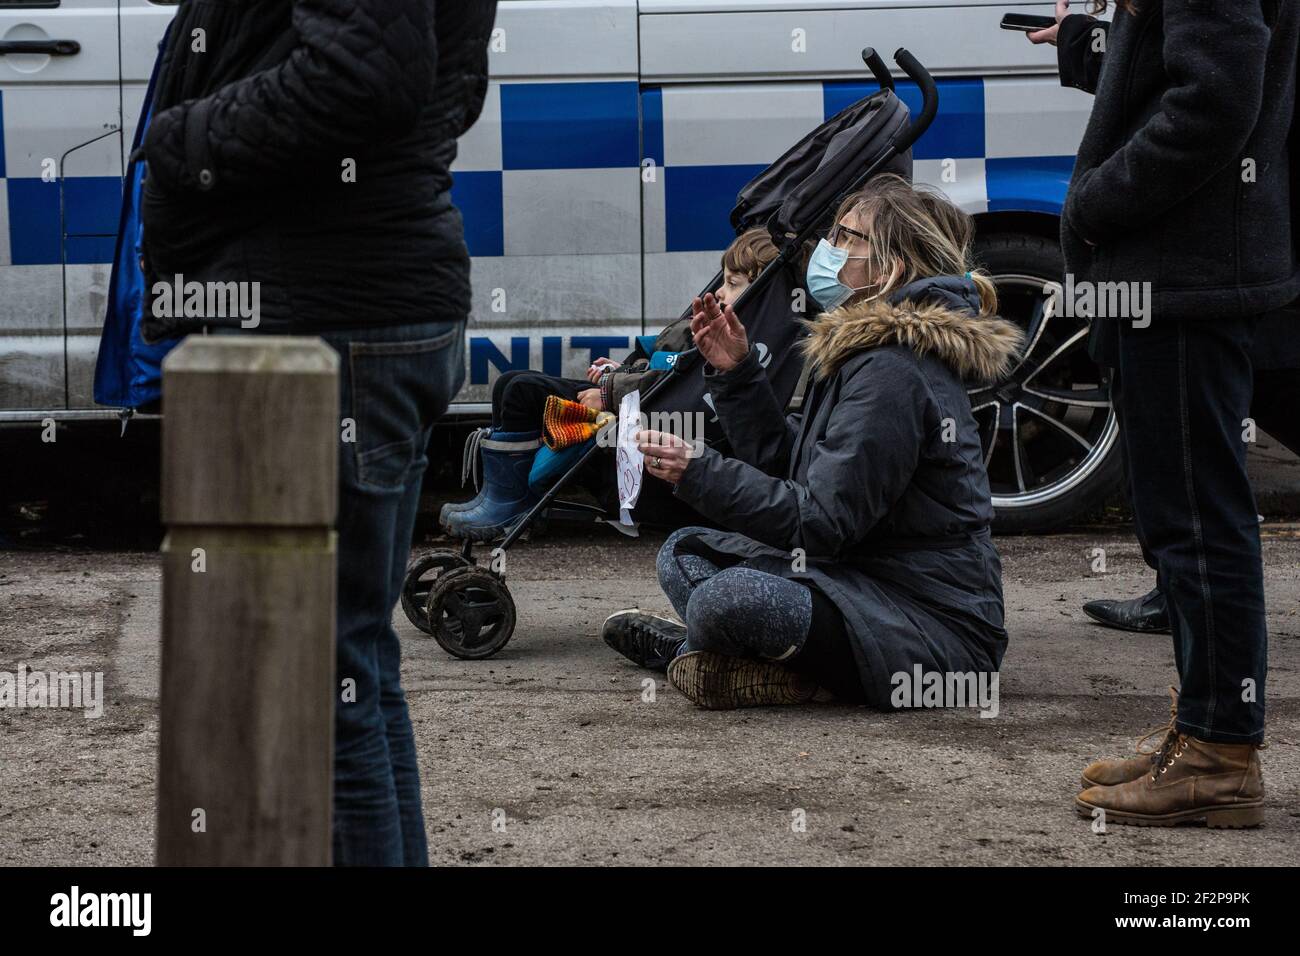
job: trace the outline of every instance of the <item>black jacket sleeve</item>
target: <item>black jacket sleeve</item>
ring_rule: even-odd
[[[1058,27],[1057,42],[1058,65],[1061,84],[1095,94],[1101,68],[1110,23],[1082,14],[1073,14],[1062,19]]]
[[[727,442],[734,456],[770,475],[782,475],[786,473],[796,434],[797,416],[787,417],[759,361],[755,350],[751,348],[745,358],[728,372],[719,372],[709,365],[705,365],[704,380]]]
[[[167,192],[189,189],[217,192],[294,179],[299,161],[321,150],[342,150],[394,137],[412,129],[433,91],[437,61],[432,0],[294,0],[291,23],[297,39],[285,59],[273,66],[222,87],[205,97],[185,101],[154,115],[144,141],[150,176]]]
[[[676,487],[676,495],[709,518],[762,543],[787,551],[802,547],[809,558],[837,558],[864,538],[904,494],[916,471],[927,436],[925,423],[934,401],[922,374],[913,361],[895,357],[866,363],[842,383],[826,429],[801,480],[774,478],[744,461],[722,457],[714,448],[691,460]]]
[[[1188,197],[1240,155],[1256,125],[1262,102],[1266,56],[1271,37],[1259,0],[1205,3],[1201,0],[1163,0],[1164,30],[1163,56],[1168,85],[1156,112],[1124,145],[1071,186],[1064,213],[1071,229],[1095,245],[1137,224],[1151,222]]]

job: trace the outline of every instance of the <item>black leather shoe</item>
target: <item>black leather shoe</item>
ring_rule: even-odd
[[[602,637],[606,644],[640,666],[660,671],[666,671],[668,664],[679,652],[686,639],[686,627],[674,621],[634,609],[616,612],[606,619],[602,628]]]
[[[1144,596],[1126,601],[1102,600],[1086,603],[1082,609],[1090,618],[1107,627],[1129,631],[1145,633],[1166,633],[1170,631],[1169,614],[1165,595],[1157,587]]]

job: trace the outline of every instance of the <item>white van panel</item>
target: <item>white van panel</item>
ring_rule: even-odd
[[[859,0],[853,3],[818,3],[818,9],[790,9],[786,2],[731,8],[726,12],[650,12],[664,7],[642,0],[640,24],[641,76],[645,81],[730,81],[746,78],[848,78],[862,75],[861,49],[873,45],[889,63],[897,47],[907,47],[936,77],[969,74],[1056,73],[1055,48],[1030,45],[1022,34],[998,28],[1002,13],[1019,5],[1009,3],[983,4],[902,5],[886,0]],[[1044,13],[1044,4],[1020,5],[1027,11]],[[721,4],[695,4],[696,9],[719,8]]]
[[[999,158],[1075,155],[1092,108],[1093,96],[1080,90],[1061,86],[1058,79],[1054,77],[1000,78],[984,82],[986,156]]]
[[[67,295],[66,311],[68,316],[67,334],[68,399],[70,408],[94,408],[93,391],[94,373],[104,318],[106,313],[108,290],[111,277],[111,265],[107,263],[90,264],[68,264],[65,276]]]
[[[491,58],[491,75],[498,79],[519,79],[556,77],[635,76],[637,68],[636,20],[637,0],[501,0],[498,5],[494,36],[489,46]]]
[[[150,76],[158,51],[158,46],[177,8],[175,4],[154,3],[149,0],[121,0],[120,7],[121,55],[121,77],[126,84],[140,84],[142,91]]]
[[[64,407],[63,388],[63,338],[61,332],[44,334],[24,329],[21,334],[0,334],[0,393],[6,402],[4,409],[60,409]],[[51,384],[57,382],[57,395]]]
[[[787,150],[797,138],[822,123],[823,95],[820,84],[790,84],[754,83],[672,86],[663,91],[664,114],[672,119],[664,125],[664,151],[674,165],[769,164]],[[792,130],[801,131],[791,137]]]
[[[721,267],[720,253],[715,251],[686,251],[682,252],[661,252],[647,255],[645,261],[645,334],[657,333],[665,326],[679,317],[694,295],[701,291]]]
[[[49,308],[49,303],[60,300],[62,285],[62,266],[55,264],[0,267],[0,334],[62,334],[63,325],[61,310]],[[4,381],[3,365],[0,364],[0,384]],[[59,388],[63,388],[60,373]],[[0,352],[0,363],[4,362]]]
[[[6,338],[0,355],[0,409],[65,409],[69,369],[64,359],[65,297],[84,310],[84,298],[71,275],[78,266],[108,260],[117,226],[123,158],[119,88],[117,0],[64,0],[55,7],[0,7],[0,38],[7,40],[72,40],[80,49],[70,55],[0,54],[0,192],[4,192],[0,223],[0,334]],[[96,316],[85,311],[77,320],[97,329],[103,310]],[[64,265],[68,267],[70,286],[64,288]],[[14,344],[30,337],[27,346]]]

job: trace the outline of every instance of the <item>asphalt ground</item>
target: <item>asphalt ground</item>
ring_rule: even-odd
[[[432,861],[443,864],[869,864],[1296,865],[1300,858],[1300,524],[1270,523],[1263,527],[1270,626],[1269,747],[1262,753],[1269,798],[1265,827],[1251,831],[1109,827],[1100,835],[1072,809],[1079,770],[1095,756],[1128,754],[1138,735],[1165,722],[1173,662],[1169,637],[1115,633],[1088,622],[1079,605],[1099,596],[1135,597],[1152,585],[1128,528],[1112,525],[1041,537],[1001,538],[1010,644],[1001,672],[999,714],[986,720],[974,710],[883,713],[838,704],[716,713],[699,710],[662,679],[619,658],[598,639],[599,624],[610,611],[630,606],[669,611],[653,575],[659,535],[630,540],[607,528],[550,533],[512,549],[509,580],[520,618],[512,642],[490,661],[455,661],[396,612],[405,654],[403,671],[418,743]],[[0,670],[103,670],[106,708],[99,720],[62,709],[0,710],[0,864],[148,864],[152,861],[158,709],[159,568],[157,554],[25,541],[0,556]],[[1106,549],[1106,574],[1093,573],[1094,548]]]

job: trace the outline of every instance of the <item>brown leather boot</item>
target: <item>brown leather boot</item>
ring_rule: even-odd
[[[1104,810],[1106,823],[1160,826],[1203,820],[1211,828],[1234,828],[1259,826],[1263,821],[1264,788],[1257,744],[1226,744],[1203,741],[1180,732],[1158,762],[1142,777],[1122,784],[1088,788],[1075,799],[1079,814],[1091,817],[1096,809]]]
[[[1153,763],[1166,748],[1171,745],[1177,734],[1175,729],[1178,693],[1176,687],[1170,686],[1168,690],[1170,697],[1170,718],[1169,723],[1151,731],[1139,738],[1134,748],[1135,757],[1096,761],[1085,768],[1081,776],[1082,789],[1097,786],[1111,786],[1137,779],[1150,771]],[[1147,741],[1159,737],[1162,742],[1154,749],[1144,751],[1143,746]]]

